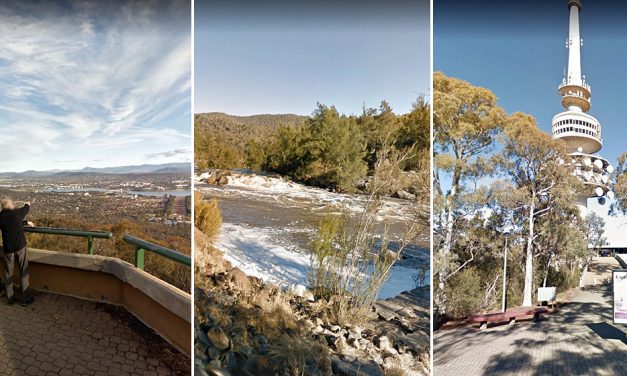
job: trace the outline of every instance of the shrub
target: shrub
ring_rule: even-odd
[[[400,257],[401,251],[395,252],[388,250],[389,241],[386,233],[378,234],[375,230],[375,222],[370,218],[363,217],[355,221],[350,221],[347,215],[341,216],[329,216],[322,220],[316,238],[312,243],[311,266],[309,274],[309,281],[316,295],[330,300],[332,320],[341,324],[357,324],[364,320],[377,296],[381,287],[386,280],[393,265]],[[368,217],[376,215],[372,213]]]
[[[194,195],[195,221],[196,227],[201,231],[212,241],[219,234],[222,223],[221,212],[218,205],[217,200],[214,199],[210,201],[203,200],[203,195],[197,190]]]
[[[446,286],[446,296],[448,297],[447,314],[453,318],[462,318],[477,312],[481,309],[483,294],[481,279],[475,268],[469,268],[460,272],[453,277],[451,282]]]

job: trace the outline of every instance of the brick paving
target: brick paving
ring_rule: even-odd
[[[542,321],[536,322],[528,321],[518,322],[512,326],[506,324],[481,331],[477,328],[469,327],[447,330],[440,330],[434,333],[434,375],[612,375],[627,374],[627,326],[612,324],[612,295],[611,286],[596,284],[576,290],[569,304],[564,305],[558,313],[546,316]],[[610,270],[613,266],[610,260],[610,265],[596,265],[594,270]]]
[[[176,375],[189,374],[189,369],[170,369],[173,362],[165,360],[164,354],[169,354],[176,358],[182,356],[153,332],[135,319],[122,309],[54,294],[37,293],[35,303],[28,307],[21,307],[17,302],[12,306],[6,305],[4,297],[0,299],[0,375],[94,375]],[[154,349],[163,349],[164,353],[158,355]]]

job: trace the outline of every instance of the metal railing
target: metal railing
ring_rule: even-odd
[[[50,235],[57,235],[78,237],[82,237],[87,238],[87,250],[89,255],[93,255],[93,238],[107,239],[111,239],[114,235],[110,232],[102,231],[96,231],[76,230],[60,228],[38,227],[25,227],[23,231],[30,233],[36,233]]]
[[[143,271],[144,267],[144,254],[146,250],[160,255],[174,261],[191,267],[191,257],[189,256],[171,249],[154,244],[130,235],[124,235],[123,240],[128,243],[135,246],[135,266]]]
[[[135,246],[135,267],[144,270],[144,255],[145,251],[153,252],[183,265],[191,266],[191,257],[182,253],[176,251],[144,240],[130,235],[124,235],[122,239],[127,243]],[[60,228],[38,227],[25,227],[24,231],[28,233],[35,233],[47,235],[67,236],[82,237],[87,238],[88,255],[93,255],[93,239],[97,238],[104,239],[113,239],[113,233],[105,231],[97,231],[77,230]]]

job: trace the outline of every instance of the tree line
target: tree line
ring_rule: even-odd
[[[359,188],[375,166],[378,154],[384,144],[392,144],[397,151],[410,154],[398,168],[398,176],[401,181],[403,173],[428,166],[429,132],[430,117],[429,104],[419,97],[408,114],[397,115],[387,102],[383,101],[378,109],[365,108],[360,115],[342,115],[334,106],[318,105],[309,117],[283,116],[272,124],[268,115],[261,115],[265,126],[259,126],[249,119],[240,124],[233,122],[228,125],[224,115],[218,117],[197,115],[195,127],[195,159],[199,168],[246,168],[282,174],[305,184],[343,191],[353,191]],[[404,188],[411,189],[411,184],[402,184]]]
[[[434,302],[439,320],[454,319],[499,307],[503,292],[501,288],[505,247],[507,240],[509,263],[506,297],[509,306],[532,306],[535,289],[540,286],[556,286],[561,290],[579,285],[579,279],[591,256],[588,245],[599,246],[605,242],[603,220],[593,213],[583,219],[575,204],[577,195],[584,187],[572,174],[564,144],[539,129],[534,118],[524,113],[507,114],[497,103],[497,98],[491,91],[437,72],[434,76],[434,224]],[[624,180],[625,176],[619,173],[615,180]]]

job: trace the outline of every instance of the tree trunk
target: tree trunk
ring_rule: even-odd
[[[525,277],[523,297],[523,306],[527,307],[532,305],[533,272],[533,248],[534,226],[534,222],[535,208],[533,202],[529,209],[529,230],[526,249]]]
[[[552,254],[548,256],[548,258],[545,273],[543,283],[543,287],[546,287],[549,271],[550,266],[552,257]]]
[[[458,190],[461,174],[461,170],[457,169],[454,171],[450,194],[446,197],[445,206],[441,215],[441,219],[443,219],[445,231],[443,244],[439,252],[442,259],[446,259],[448,256],[452,247],[454,225],[453,208],[454,204],[457,199]],[[448,270],[443,266],[438,272],[439,279],[438,288],[438,294],[436,301],[441,314],[442,313],[446,312],[446,297],[444,291],[448,277]],[[443,263],[444,265],[448,265],[448,263]]]

